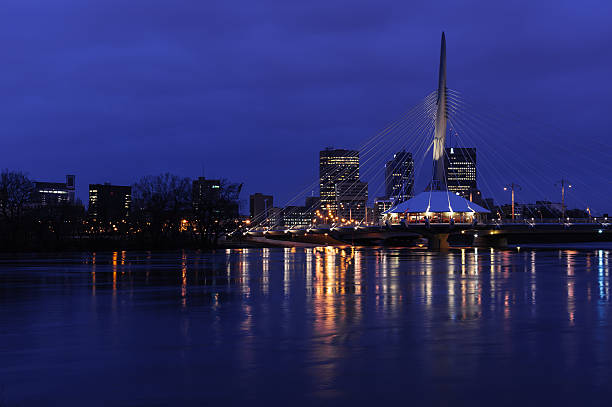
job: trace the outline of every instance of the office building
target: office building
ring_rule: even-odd
[[[192,202],[194,210],[196,214],[205,207],[218,202],[220,198],[221,190],[221,180],[206,179],[205,177],[200,177],[192,182]]]
[[[384,198],[379,198],[375,199],[374,204],[374,220],[382,224],[384,216],[383,213],[389,209],[393,206],[393,200],[388,199]]]
[[[66,175],[66,182],[46,182],[34,181],[34,190],[31,197],[31,203],[35,206],[49,206],[65,204],[73,204],[75,201],[75,175]]]
[[[361,222],[366,220],[366,206],[368,198],[368,185],[366,182],[358,181],[345,181],[336,184],[335,190],[336,202],[336,221],[352,221]]]
[[[265,195],[261,193],[256,193],[251,195],[250,196],[250,206],[249,204],[251,222],[255,224],[259,223],[266,219],[269,215],[269,211],[273,206],[273,195]]]
[[[337,209],[337,192],[336,185],[344,182],[348,183],[359,182],[359,151],[328,148],[320,152],[319,157],[320,169],[319,167],[320,181],[320,197],[321,209],[325,211],[330,211],[334,214]]]
[[[266,227],[273,228],[279,228],[283,227],[283,208],[277,207],[273,207],[268,209],[268,216],[261,224]]]
[[[116,231],[128,222],[132,201],[131,186],[119,186],[106,183],[102,184],[89,184],[89,200],[88,217],[90,222],[98,227],[98,230],[108,231],[112,230]]]
[[[446,178],[447,190],[458,193],[465,198],[469,199],[470,193],[477,189],[477,177],[476,154],[476,148],[467,148],[447,147],[444,161]]]
[[[385,166],[385,191],[387,199],[391,199],[399,203],[405,201],[413,196],[414,184],[414,163],[412,153],[402,151],[395,154],[392,160],[388,161]]]
[[[288,206],[283,209],[282,215],[283,219],[283,226],[287,228],[292,228],[310,226],[312,223],[312,214],[308,207],[304,206]]]
[[[200,177],[192,181],[192,204],[196,222],[208,222],[215,219],[218,221],[231,219],[238,220],[240,216],[239,213],[239,196],[242,185],[227,184],[227,187],[220,179],[207,179],[204,177]]]

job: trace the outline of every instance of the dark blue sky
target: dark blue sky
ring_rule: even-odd
[[[436,87],[440,32],[446,30],[448,45],[448,84],[474,102],[509,110],[543,124],[553,123],[560,132],[542,135],[542,160],[552,146],[569,145],[578,139],[589,146],[609,145],[611,129],[612,3],[605,1],[494,2],[490,1],[312,1],[93,0],[4,0],[0,20],[0,104],[1,138],[0,167],[27,171],[36,180],[62,180],[65,173],[76,173],[80,198],[87,199],[87,183],[131,184],[140,176],[168,171],[190,177],[205,175],[245,183],[245,193],[259,191],[274,194],[280,204],[318,177],[318,151],[325,146],[356,148]],[[569,174],[584,184],[584,193],[598,182],[600,192],[586,200],[601,209],[610,208],[610,162],[611,154],[597,147],[574,159],[584,160],[582,173]],[[549,190],[542,197],[554,198]]]

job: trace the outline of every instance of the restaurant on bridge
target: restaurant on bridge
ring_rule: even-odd
[[[453,223],[470,223],[476,220],[480,220],[480,215],[490,213],[490,211],[468,200],[461,196],[446,190],[430,190],[421,193],[410,199],[395,205],[383,213],[385,216],[385,220],[391,223],[399,223],[404,220],[410,223],[422,223],[428,221],[434,223],[451,223],[451,218]]]

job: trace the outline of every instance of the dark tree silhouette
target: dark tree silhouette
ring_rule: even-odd
[[[143,177],[132,186],[134,220],[137,232],[145,237],[151,238],[155,244],[159,244],[161,240],[177,238],[180,233],[181,220],[191,212],[191,182],[189,178],[180,177],[169,173]]]
[[[25,231],[23,227],[30,197],[34,189],[34,183],[23,173],[5,169],[0,174],[0,232],[2,237],[12,243],[17,244],[25,238]]]

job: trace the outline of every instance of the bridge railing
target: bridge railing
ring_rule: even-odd
[[[560,225],[581,224],[601,225],[606,227],[612,224],[612,219],[608,219],[607,217],[594,217],[592,218],[530,218],[511,220],[512,219],[489,220],[479,221],[476,224],[481,226],[486,225],[494,225],[498,226],[505,225],[532,225],[530,226],[545,224],[553,225],[554,224]],[[421,225],[426,224],[422,221],[418,222],[405,222],[406,225]],[[438,224],[450,224],[447,222],[440,222],[432,221],[429,223],[433,225]],[[455,226],[475,224],[471,223],[456,222]],[[394,222],[389,225],[401,225],[401,222]],[[385,226],[383,223],[378,226]]]
[[[592,218],[529,218],[517,220],[505,219],[501,220],[484,222],[484,223],[491,224],[507,225],[516,224],[531,224],[529,225],[538,224],[598,224],[605,225],[609,224],[612,220],[610,220],[606,217],[594,217]]]

